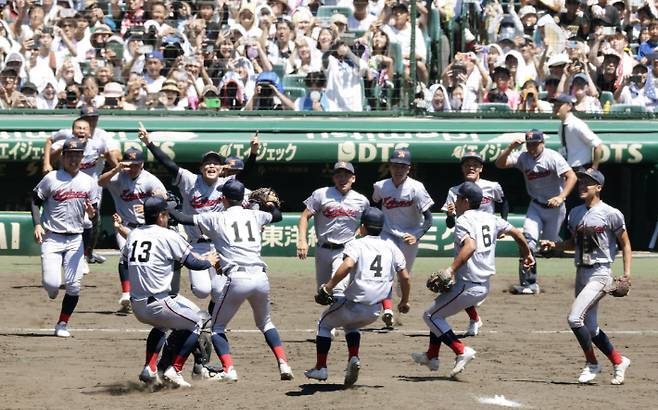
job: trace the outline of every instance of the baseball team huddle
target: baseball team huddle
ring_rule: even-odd
[[[86,106],[70,128],[56,132],[47,140],[43,178],[33,190],[32,209],[35,240],[41,244],[42,281],[50,299],[56,299],[63,279],[65,292],[54,334],[59,337],[71,337],[67,324],[78,302],[81,280],[91,264],[106,261],[94,252],[103,187],[108,190],[115,204],[114,227],[121,254],[118,269],[121,286],[120,310],[153,327],[146,340],[146,358],[139,379],[149,386],[190,387],[181,371],[190,354],[194,356],[193,379],[238,381],[226,329],[245,299],[250,304],[255,322],[274,356],[282,381],[295,378],[271,315],[267,266],[261,256],[261,231],[265,225],[282,221],[279,199],[272,190],[257,196],[243,185],[246,177],[253,170],[260,143],[257,132],[252,139],[250,156],[245,160],[209,152],[202,156],[199,174],[180,167],[151,140],[146,129],[139,123],[138,138],[173,178],[182,200],[166,190],[161,180],[144,169],[145,152],[129,147],[122,153],[117,142],[98,126],[98,112]],[[586,364],[577,380],[590,384],[602,370],[591,345],[595,346],[613,363],[612,384],[622,384],[631,360],[619,354],[597,322],[597,306],[606,294],[624,295],[630,286],[631,246],[622,213],[599,198],[606,181],[597,163],[570,165],[564,155],[544,146],[544,133],[533,129],[509,145],[494,162],[498,168],[516,168],[523,173],[530,202],[522,230],[506,222],[509,207],[501,185],[481,178],[485,160],[478,152],[466,152],[459,161],[464,181],[450,189],[441,210],[446,212],[446,226],[453,229],[455,253],[451,265],[429,277],[427,287],[438,294],[421,315],[429,329],[428,350],[411,354],[412,361],[437,372],[441,343],[455,353],[449,377],[459,375],[476,356],[476,351],[462,342],[446,319],[464,310],[470,321],[464,336],[477,336],[484,323],[477,310],[490,292],[490,279],[495,273],[496,240],[508,235],[519,248],[519,282],[509,290],[516,295],[539,295],[536,256],[573,249],[576,268],[575,298],[567,320],[585,355]],[[328,380],[327,358],[338,328],[345,336],[348,353],[344,384],[351,387],[359,378],[360,330],[381,318],[386,329],[393,329],[410,309],[411,275],[420,239],[432,225],[432,199],[422,183],[409,176],[413,160],[407,148],[394,149],[388,161],[389,178],[374,182],[371,200],[353,189],[357,174],[352,163],[339,161],[333,167],[332,186],[317,189],[306,199],[298,224],[299,232],[305,233],[312,218],[317,239],[315,253],[316,303],[326,306],[317,323],[315,367],[303,372],[308,379]],[[207,311],[179,293],[182,266],[188,269],[192,294],[199,299],[210,298]],[[615,279],[610,270],[619,246],[623,257],[623,276]],[[297,257],[307,258],[310,245],[303,233],[297,240]],[[569,240],[560,240],[559,232],[566,217]],[[219,358],[220,367],[208,364],[212,349]],[[569,195],[581,203],[566,213]],[[601,143],[590,137],[590,154]],[[177,223],[184,227],[184,237],[176,228]],[[400,300],[394,310],[393,294]]]

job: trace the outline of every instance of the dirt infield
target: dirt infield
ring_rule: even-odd
[[[447,378],[454,356],[450,350],[442,347],[440,371],[432,372],[411,362],[409,353],[427,348],[427,330],[420,316],[432,297],[424,286],[425,274],[414,275],[411,311],[396,331],[384,334],[373,328],[363,333],[361,351],[362,371],[355,387],[344,391],[342,384],[347,349],[341,337],[334,342],[329,358],[329,382],[306,381],[302,371],[315,364],[314,327],[321,308],[312,302],[314,284],[310,262],[271,258],[272,317],[279,330],[297,379],[291,382],[280,382],[274,360],[261,334],[255,330],[249,307],[245,305],[231,324],[230,337],[239,383],[197,382],[189,390],[144,391],[136,378],[143,364],[144,343],[148,329],[132,316],[116,316],[119,289],[114,257],[105,264],[92,267],[93,272],[84,278],[81,299],[71,321],[72,339],[61,339],[51,336],[62,298],[50,302],[40,285],[39,258],[4,258],[0,261],[3,321],[0,327],[0,363],[2,367],[0,390],[0,408],[193,408],[224,407],[233,409],[310,408],[440,408],[492,408],[477,400],[501,394],[525,408],[549,409],[582,408],[644,409],[657,407],[658,353],[658,322],[657,303],[658,276],[652,275],[657,259],[637,260],[635,266],[636,275],[630,297],[621,299],[605,298],[600,308],[600,323],[618,349],[632,360],[625,386],[610,386],[611,366],[602,354],[598,355],[605,367],[596,385],[584,386],[575,383],[584,361],[574,336],[565,323],[573,293],[573,269],[568,260],[540,261],[540,281],[545,292],[539,296],[510,296],[504,289],[514,281],[515,273],[500,273],[493,281],[492,292],[480,310],[485,323],[481,335],[463,340],[479,354],[456,382]],[[416,273],[445,265],[446,260],[418,260]],[[515,260],[497,260],[499,272],[514,272]],[[450,319],[457,330],[464,330],[468,318],[465,313]]]

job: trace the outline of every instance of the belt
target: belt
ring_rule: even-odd
[[[149,296],[147,299],[147,304],[150,304],[160,300],[153,296]],[[171,298],[175,298],[177,295],[178,294],[173,294],[171,295],[167,295],[170,296]]]
[[[212,241],[211,239],[207,238],[200,238],[196,240],[195,243],[211,243]]]
[[[62,232],[61,232],[48,231],[54,234],[66,236],[71,236],[80,235],[81,233]]]
[[[336,244],[327,242],[322,244],[319,246],[326,249],[336,250],[339,249],[342,249],[346,246],[343,244]]]
[[[539,205],[544,208],[548,209],[552,209],[551,208],[547,203],[543,203],[539,201],[536,199],[532,199],[532,203],[533,202]]]
[[[136,228],[140,226],[141,226],[145,225],[141,223],[129,223],[125,225],[130,228]]]

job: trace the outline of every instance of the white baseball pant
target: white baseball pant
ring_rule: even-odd
[[[610,264],[596,264],[590,267],[581,266],[577,268],[575,287],[575,293],[576,297],[572,305],[568,318],[568,323],[571,328],[575,328],[586,326],[593,338],[598,334],[598,322],[597,317],[598,303],[605,295],[604,288],[612,283],[613,279],[611,273]]]
[[[80,289],[80,281],[83,275],[81,260],[83,259],[84,253],[81,234],[67,235],[63,235],[47,231],[41,246],[42,283],[50,298],[53,299],[57,297],[61,283],[61,268],[64,267],[64,282],[66,290],[66,294],[73,296],[79,295]]]
[[[199,334],[203,324],[202,320],[198,313],[199,309],[195,304],[188,299],[180,295],[173,298],[166,293],[139,300],[131,300],[133,311],[136,318],[141,322],[147,324],[164,331],[168,329],[181,330],[189,330]]]
[[[340,297],[332,305],[323,312],[318,322],[318,326],[317,335],[323,337],[331,337],[331,330],[335,328],[342,327],[346,334],[360,329],[376,321],[379,316],[381,307],[381,303],[377,303],[372,305],[367,305],[346,300],[344,297]]]
[[[189,275],[192,293],[197,297],[202,299],[208,297],[213,291],[213,286],[221,286],[224,284],[219,281],[214,280],[217,275],[215,268],[213,267],[203,270],[195,270],[189,269]],[[200,256],[204,256],[208,254],[214,249],[212,243],[208,242],[192,243],[192,251]],[[220,287],[214,291],[218,294],[222,291]]]
[[[476,283],[467,281],[459,280],[452,288],[449,292],[439,295],[424,313],[423,318],[425,322],[432,332],[438,336],[440,336],[450,330],[451,326],[447,323],[446,318],[456,314],[471,306],[476,306],[480,303],[487,297],[489,290],[489,281],[482,283]]]
[[[270,287],[267,275],[261,268],[243,268],[235,268],[230,272],[220,296],[216,301],[212,316],[212,333],[224,333],[227,325],[237,312],[244,301],[247,300],[251,306],[255,323],[256,325],[263,333],[275,327],[271,320],[269,298],[269,291]],[[244,271],[239,271],[236,269],[244,269]]]
[[[537,245],[540,238],[552,241],[559,241],[559,232],[566,215],[566,208],[564,204],[557,208],[545,208],[531,200],[523,225],[524,234],[532,251],[537,251]]]
[[[414,262],[418,252],[419,241],[417,241],[412,245],[408,244],[401,238],[386,232],[382,232],[381,237],[386,240],[393,242],[403,254],[405,258],[406,265],[406,269],[409,273],[411,275]]]
[[[315,253],[316,285],[316,290],[323,284],[327,283],[343,262],[343,254],[344,248],[338,249],[328,249],[317,246]],[[350,275],[347,275],[333,290],[333,295],[338,296],[342,296],[346,288],[349,283]]]

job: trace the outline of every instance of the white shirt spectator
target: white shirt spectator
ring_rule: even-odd
[[[353,30],[368,30],[373,22],[377,21],[377,17],[371,14],[367,14],[363,20],[357,20],[353,15],[348,17],[348,30],[352,31]]]
[[[148,93],[155,93],[159,92],[163,85],[166,79],[164,76],[161,76],[156,79],[151,78],[148,74],[144,74],[144,79],[146,83],[146,88]]]
[[[330,55],[326,72],[327,82],[326,93],[329,104],[329,111],[363,111],[361,77],[367,70],[367,64],[362,60],[358,58],[359,66],[351,61],[341,61]]]
[[[388,35],[391,42],[395,42],[400,43],[402,55],[409,55],[411,48],[411,27],[408,22],[402,30],[398,30],[392,26],[385,26],[381,29]],[[421,57],[421,61],[426,61],[427,52],[424,37],[421,30],[417,27],[416,28],[415,51],[416,55]],[[405,58],[405,64],[409,63],[408,58]]]

